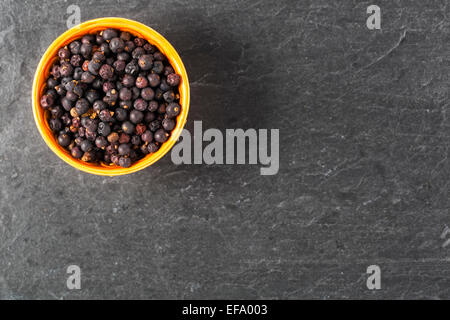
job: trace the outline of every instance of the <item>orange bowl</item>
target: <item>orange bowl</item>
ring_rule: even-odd
[[[115,176],[127,174],[135,172],[150,166],[161,158],[173,147],[180,135],[186,122],[189,109],[190,95],[190,89],[187,74],[182,61],[178,54],[171,44],[162,36],[151,28],[141,23],[128,19],[113,17],[108,18],[101,18],[87,21],[66,31],[55,40],[48,48],[41,59],[38,66],[34,77],[32,97],[32,106],[35,122],[42,137],[51,150],[64,161],[74,167],[82,171],[98,175],[111,176]],[[47,122],[48,111],[44,110],[40,105],[40,97],[45,89],[46,85],[46,80],[50,72],[51,67],[57,58],[57,52],[60,48],[81,37],[86,34],[91,34],[109,28],[113,28],[129,32],[134,35],[142,37],[158,48],[168,59],[177,74],[181,75],[181,81],[179,88],[181,111],[177,118],[176,125],[167,141],[161,145],[160,149],[156,152],[148,155],[133,164],[128,168],[123,168],[116,165],[89,163],[73,158],[68,151],[59,145]]]

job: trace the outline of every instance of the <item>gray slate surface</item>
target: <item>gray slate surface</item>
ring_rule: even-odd
[[[366,27],[368,1],[113,1],[79,1],[83,21],[102,16],[120,16],[138,20],[161,32],[179,51],[190,77],[192,102],[187,127],[192,132],[193,120],[203,120],[203,128],[280,128],[280,172],[274,176],[259,176],[259,166],[245,165],[237,166],[173,165],[169,155],[145,171],[117,178],[97,177],[76,171],[57,158],[45,145],[33,123],[30,99],[32,78],[39,59],[49,44],[66,29],[66,8],[71,2],[3,0],[0,9],[0,299],[159,298],[433,298],[450,298],[450,248],[440,236],[450,222],[448,193],[450,120],[448,99],[450,56],[450,22],[447,1],[376,1],[382,11],[382,31],[369,31]],[[70,292],[66,287],[66,266],[76,264],[82,268],[82,290]],[[375,263],[382,269],[382,291],[369,291],[366,287],[366,268]]]

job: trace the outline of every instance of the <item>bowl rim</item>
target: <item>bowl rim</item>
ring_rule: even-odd
[[[105,17],[86,21],[69,29],[56,38],[50,45],[42,56],[38,65],[34,76],[32,94],[32,107],[35,123],[42,137],[49,148],[61,159],[76,169],[92,174],[106,176],[115,176],[133,173],[143,169],[153,164],[164,156],[174,145],[177,141],[185,125],[189,111],[190,95],[190,88],[186,70],[180,57],[173,46],[160,34],[150,27],[142,23],[129,19],[117,17]],[[176,72],[181,75],[181,82],[179,86],[181,112],[177,117],[176,127],[172,131],[168,141],[162,144],[160,148],[157,152],[147,155],[128,168],[124,168],[117,166],[101,165],[96,165],[73,158],[70,153],[58,144],[54,135],[48,127],[46,119],[46,111],[40,105],[40,97],[46,85],[46,80],[51,66],[56,58],[57,50],[85,34],[93,33],[108,28],[113,28],[129,32],[135,35],[139,35],[157,47],[165,55]]]

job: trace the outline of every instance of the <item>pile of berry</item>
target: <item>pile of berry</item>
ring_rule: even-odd
[[[156,152],[169,137],[176,124],[176,118],[180,111],[178,87],[181,79],[175,72],[165,56],[156,47],[145,40],[126,32],[113,29],[106,29],[99,33],[86,35],[58,51],[58,61],[54,64],[48,77],[46,90],[40,99],[41,107],[50,111],[48,121],[49,126],[56,136],[58,143],[69,151],[74,158],[89,162],[101,162],[127,167],[147,154]]]

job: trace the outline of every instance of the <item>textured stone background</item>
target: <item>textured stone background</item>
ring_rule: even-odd
[[[0,8],[0,297],[6,299],[157,298],[450,298],[450,245],[446,245],[445,227],[450,224],[448,191],[450,118],[448,100],[450,57],[450,11],[446,1],[375,1],[382,9],[382,31],[369,31],[365,24],[368,1],[135,1],[2,1]],[[79,172],[62,162],[46,146],[34,126],[30,104],[31,82],[37,63],[48,45],[66,29],[66,9],[72,2],[81,6],[82,21],[102,16],[120,16],[135,19],[160,31],[177,49],[183,59],[191,81],[192,101],[187,128],[192,130],[194,120],[203,120],[203,128],[280,128],[280,170],[277,176],[259,176],[259,166],[172,165],[169,155],[150,168],[136,174],[115,178],[97,177]],[[82,291],[66,290],[66,266],[77,263],[82,269]],[[382,291],[366,290],[366,267],[377,263],[382,268]]]

